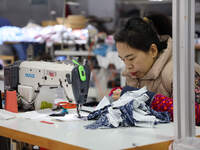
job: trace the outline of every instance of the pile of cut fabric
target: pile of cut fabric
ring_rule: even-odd
[[[154,110],[150,108],[150,103],[154,97],[155,93],[149,92],[145,87],[140,89],[131,91],[130,90],[126,90],[126,92],[122,91],[122,95],[121,96],[117,101],[113,101],[111,97],[107,97],[105,96],[100,102],[96,108],[96,110],[89,114],[87,117],[88,120],[96,120],[96,121],[86,126],[84,126],[88,129],[107,128],[128,127],[136,126],[141,127],[154,127],[156,124],[161,123],[167,123],[171,120],[169,112],[157,112]]]

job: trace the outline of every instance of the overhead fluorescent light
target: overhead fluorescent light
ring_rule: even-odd
[[[151,1],[153,1],[160,2],[164,0],[148,0]]]
[[[81,3],[71,1],[69,1],[67,2],[65,3],[69,5],[79,6],[80,4]]]

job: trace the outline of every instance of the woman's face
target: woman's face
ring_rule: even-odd
[[[140,78],[144,77],[146,73],[150,70],[151,67],[154,62],[154,61],[157,56],[157,46],[156,48],[156,52],[155,49],[150,48],[149,52],[144,52],[144,51],[133,48],[132,48],[125,43],[121,42],[117,42],[116,45],[118,52],[119,57],[122,59],[126,66],[127,70],[131,76],[138,78]]]

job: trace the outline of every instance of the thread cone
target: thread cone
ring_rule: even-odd
[[[17,113],[18,111],[17,97],[16,90],[7,90],[6,93],[6,98],[5,109],[11,112]]]

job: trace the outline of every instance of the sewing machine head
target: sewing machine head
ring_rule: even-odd
[[[64,63],[48,62],[38,61],[24,61],[20,62],[16,62],[15,64],[5,67],[4,72],[5,76],[4,85],[5,90],[11,89],[15,89],[22,98],[27,104],[33,105],[37,101],[37,97],[40,92],[40,88],[43,86],[48,86],[52,87],[61,86],[64,90],[66,97],[69,102],[74,103],[78,105],[81,105],[85,103],[87,99],[88,89],[89,89],[90,73],[89,67],[85,64],[86,65],[81,65],[77,62],[69,63],[66,64]]]

